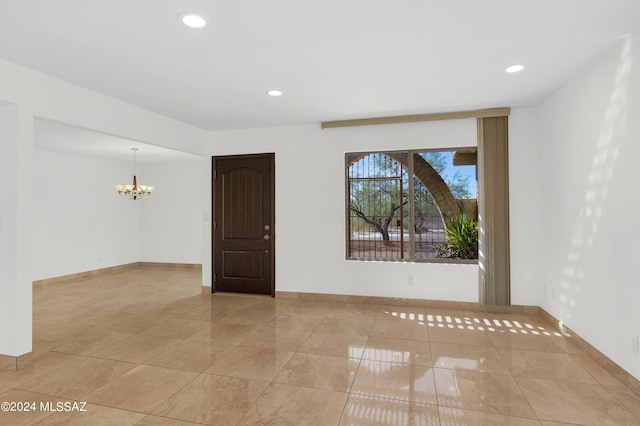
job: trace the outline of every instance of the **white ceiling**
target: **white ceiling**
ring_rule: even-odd
[[[173,0],[0,0],[0,58],[5,59],[209,130],[232,129],[297,124],[340,119],[511,106],[534,106],[640,22],[640,0],[325,0],[319,1],[283,0],[257,1]],[[204,29],[188,29],[177,20],[183,11],[199,11],[209,20]],[[525,71],[511,76],[503,72],[507,64],[526,63]],[[285,92],[279,99],[266,96],[265,91],[276,87]]]

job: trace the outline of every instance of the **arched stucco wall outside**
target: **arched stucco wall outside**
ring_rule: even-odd
[[[447,226],[452,219],[463,213],[472,218],[477,217],[477,210],[471,204],[462,200],[456,200],[449,188],[439,173],[421,156],[416,152],[413,159],[414,165],[414,176],[425,186],[432,197],[443,219],[443,223]],[[409,164],[409,154],[406,152],[380,152],[384,155],[400,163],[407,168]],[[348,167],[369,155],[371,153],[362,153],[348,156]]]

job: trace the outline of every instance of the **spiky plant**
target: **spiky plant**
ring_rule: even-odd
[[[464,213],[451,220],[444,234],[446,242],[440,250],[438,257],[445,258],[472,259],[478,259],[478,237],[479,227],[477,222],[473,220]]]

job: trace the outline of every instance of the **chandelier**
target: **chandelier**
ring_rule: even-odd
[[[134,154],[134,162],[133,181],[133,185],[116,185],[115,187],[119,195],[123,198],[129,200],[135,200],[150,197],[154,189],[154,186],[142,185],[137,185],[136,170],[136,152],[139,148],[131,148]]]

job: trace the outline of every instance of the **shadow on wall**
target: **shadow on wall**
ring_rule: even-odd
[[[559,318],[566,321],[572,319],[572,312],[576,305],[575,295],[579,294],[581,285],[585,275],[584,266],[589,253],[594,245],[610,182],[614,172],[615,164],[620,152],[619,138],[625,131],[628,116],[628,94],[629,78],[632,67],[632,60],[631,56],[632,40],[631,35],[627,35],[622,44],[622,50],[615,77],[613,91],[606,110],[604,121],[598,136],[597,144],[591,168],[588,177],[588,184],[583,204],[578,212],[575,228],[572,235],[562,276],[559,299],[560,307]]]

